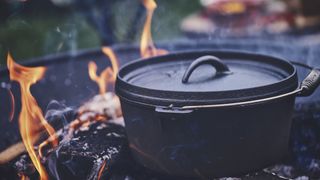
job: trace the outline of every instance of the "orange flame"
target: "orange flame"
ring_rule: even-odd
[[[118,59],[112,49],[108,47],[102,47],[102,52],[110,59],[112,67],[112,73],[113,71],[112,75],[113,75],[111,80],[113,81],[111,82],[115,82],[116,78],[119,68],[119,63]]]
[[[22,174],[18,174],[20,178],[20,180],[29,180],[29,179],[26,175]]]
[[[34,149],[34,142],[36,142],[39,136],[39,131],[43,130],[43,128],[46,130],[50,137],[55,135],[55,131],[47,122],[44,118],[42,112],[37,103],[35,99],[31,94],[30,87],[43,77],[46,70],[46,67],[25,67],[15,63],[13,59],[9,53],[7,59],[7,64],[9,71],[11,80],[16,81],[20,84],[21,94],[21,102],[22,106],[21,111],[19,117],[19,128],[22,140],[31,159],[35,167],[40,175],[40,179],[45,180],[49,178],[45,170],[40,161],[40,159]],[[53,141],[52,143],[53,147],[58,145],[58,141]]]
[[[98,173],[97,180],[100,180],[102,176],[103,172],[104,169],[106,165],[106,161],[104,161],[100,168]]]
[[[15,99],[13,94],[11,90],[11,89],[8,88],[8,90],[7,88],[10,98],[11,103],[10,101],[11,105],[11,111],[9,115],[9,119],[11,123],[12,122],[14,117],[15,109]]]
[[[144,26],[140,43],[140,51],[141,57],[145,58],[152,57],[154,56],[167,54],[167,51],[162,49],[157,49],[154,44],[152,39],[151,28],[152,19],[154,12],[154,11],[157,7],[157,5],[155,1],[153,0],[142,0],[142,2],[144,5],[147,11],[147,15]]]
[[[89,72],[89,76],[91,80],[95,81],[98,85],[99,86],[99,90],[100,94],[104,94],[106,92],[107,84],[107,79],[109,79],[111,72],[110,73],[110,68],[106,68],[105,70],[103,70],[99,77],[97,74],[97,66],[95,62],[91,61],[90,61],[88,65]]]
[[[100,94],[102,94],[106,93],[107,89],[107,85],[110,83],[114,83],[115,82],[117,73],[119,68],[118,61],[118,60],[115,54],[111,48],[107,47],[103,47],[102,50],[103,53],[110,59],[111,63],[112,66],[105,69],[104,69],[100,75],[99,77],[97,74],[97,66],[95,62],[91,61],[88,65],[89,76],[91,80],[95,81],[98,85]]]

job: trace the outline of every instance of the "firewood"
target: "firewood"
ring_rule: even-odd
[[[20,143],[17,143],[11,146],[5,150],[0,153],[0,165],[3,164],[7,163],[12,160],[18,156],[22,154],[27,151],[26,150],[24,144],[22,142],[18,142]]]

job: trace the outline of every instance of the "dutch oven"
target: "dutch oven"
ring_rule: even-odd
[[[311,72],[303,82],[299,84],[295,66],[291,62],[275,57],[251,53],[228,51],[190,51],[171,54],[135,61],[124,66],[119,71],[116,82],[115,90],[120,99],[131,150],[136,160],[146,167],[159,172],[177,176],[192,177],[217,177],[242,175],[265,167],[281,160],[286,154],[288,146],[293,108],[296,96],[308,96],[316,89],[320,82],[320,69],[311,69]]]

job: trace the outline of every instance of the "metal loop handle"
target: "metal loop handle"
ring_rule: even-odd
[[[193,61],[187,69],[184,74],[182,79],[182,83],[188,83],[188,81],[191,75],[195,69],[204,64],[208,64],[213,66],[216,70],[217,74],[226,74],[230,73],[230,71],[227,65],[226,65],[218,58],[214,56],[203,56]]]
[[[298,96],[303,96],[301,97],[308,96],[309,96],[319,87],[320,83],[320,69],[318,68],[312,67],[306,64],[298,62],[293,61],[289,61],[293,64],[297,66],[304,67],[302,68],[309,69],[310,71],[310,72],[305,79],[301,82],[300,87],[301,91],[298,94]]]
[[[316,69],[316,68],[312,70],[308,75],[302,82],[300,86],[302,89],[302,91],[297,95],[302,96],[309,96],[319,87],[320,83],[320,69]]]

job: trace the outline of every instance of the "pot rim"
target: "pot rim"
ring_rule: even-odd
[[[294,90],[298,88],[297,68],[294,66],[287,60],[273,56],[256,53],[242,51],[226,50],[193,50],[191,51],[183,51],[175,52],[165,55],[148,58],[141,58],[133,61],[121,67],[119,70],[116,81],[115,90],[118,96],[134,102],[156,106],[173,106],[178,107],[202,104],[204,105],[229,103],[254,100],[280,95]],[[195,56],[195,54],[202,55],[214,54],[230,56],[240,56],[249,57],[265,61],[272,61],[281,64],[286,67],[289,75],[275,83],[251,88],[247,88],[236,90],[214,91],[206,91],[202,92],[196,91],[190,91],[186,92],[182,91],[176,91],[156,89],[152,89],[135,85],[124,80],[123,77],[131,70],[127,70],[133,66],[156,61],[160,61],[169,57],[188,55]]]

